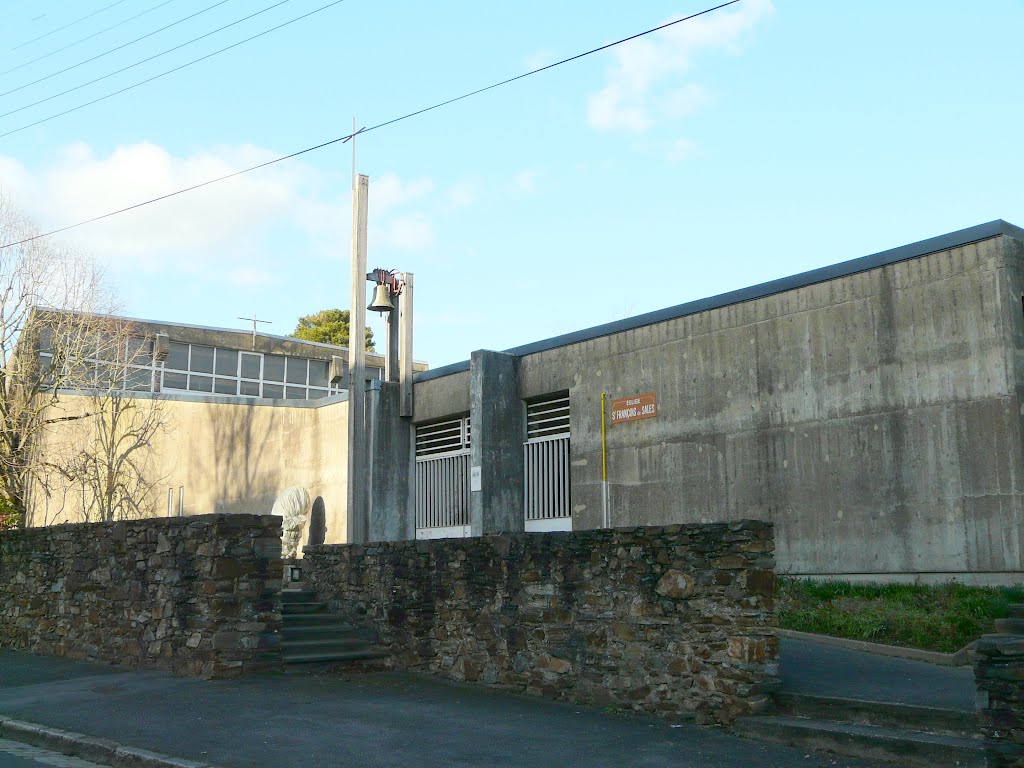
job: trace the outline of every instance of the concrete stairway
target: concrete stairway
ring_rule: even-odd
[[[735,731],[740,735],[793,746],[830,751],[844,755],[868,759],[894,761],[900,765],[924,768],[982,768],[986,765],[983,742],[978,729],[977,716],[971,712],[898,703],[857,700],[796,693],[779,692],[776,696],[776,715],[743,718],[736,722]]]
[[[316,600],[314,592],[298,589],[287,589],[282,592],[282,653],[286,671],[307,671],[313,668],[320,669],[343,662],[383,658],[388,654],[377,646],[379,639],[375,631],[354,626],[343,616],[329,613],[325,604]]]
[[[995,632],[1001,634],[1013,634],[1024,635],[1024,604],[1013,604],[1009,606],[1008,614],[1008,618],[1000,619],[995,620]]]

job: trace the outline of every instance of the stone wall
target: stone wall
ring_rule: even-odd
[[[977,657],[975,671],[981,731],[986,740],[988,764],[992,768],[1024,768],[1024,634],[993,634],[981,637],[974,647]]]
[[[193,676],[229,677],[280,665],[281,521],[280,517],[231,514],[59,526],[0,533],[0,646],[37,653],[115,663],[132,667],[155,667]]]
[[[476,681],[575,702],[626,707],[675,719],[693,717],[702,722],[727,722],[763,707],[776,676],[774,543],[771,524],[755,521],[540,534],[506,534],[479,538],[308,547],[302,569],[309,585],[335,610],[377,630],[396,668],[428,672],[457,680]]]

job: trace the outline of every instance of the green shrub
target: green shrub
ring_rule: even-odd
[[[13,529],[17,527],[20,519],[18,514],[13,506],[8,499],[0,496],[0,531]]]
[[[787,629],[944,652],[954,652],[982,635],[994,631],[993,620],[1007,616],[1010,603],[1024,602],[1024,588],[972,587],[952,582],[940,585],[906,584],[853,584],[848,582],[801,580],[783,577],[780,581],[780,626]]]

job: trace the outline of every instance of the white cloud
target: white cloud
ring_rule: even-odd
[[[371,179],[370,190],[370,210],[384,211],[426,198],[435,188],[431,179],[425,178],[404,181],[393,173],[386,173],[375,179]]]
[[[228,275],[228,278],[231,283],[240,287],[248,287],[269,285],[274,283],[274,276],[267,270],[255,267],[241,267],[231,271]]]
[[[193,284],[207,283],[255,290],[286,282],[302,263],[347,260],[350,241],[350,192],[346,173],[336,179],[293,159],[83,226],[59,236],[77,243],[124,278],[132,274],[185,276]],[[0,155],[0,185],[10,190],[16,201],[45,231],[82,221],[264,162],[278,155],[271,150],[247,145],[210,148],[179,156],[153,143],[122,145],[103,155],[81,142],[61,149],[48,166],[30,170],[14,159]],[[476,184],[466,180],[438,190],[430,178],[405,179],[391,172],[370,180],[370,250],[387,260],[386,250],[415,251],[431,248],[437,240],[434,217],[472,206],[476,199]]]
[[[608,130],[621,130],[638,133],[648,131],[661,111],[678,118],[690,113],[706,102],[708,94],[698,84],[690,82],[679,85],[679,80],[690,72],[698,54],[716,49],[738,54],[741,42],[751,29],[774,11],[771,0],[746,0],[735,10],[718,11],[679,24],[654,35],[630,42],[614,49],[615,64],[609,72],[608,83],[599,91],[591,95],[588,105],[588,122],[592,127]]]
[[[125,264],[150,270],[207,268],[245,258],[245,251],[276,225],[301,222],[304,215],[313,221],[318,174],[307,166],[292,162],[250,173],[80,227],[66,236],[115,266]],[[179,158],[153,143],[118,146],[109,155],[100,156],[85,144],[70,145],[60,152],[52,166],[33,174],[9,158],[0,157],[2,177],[24,209],[45,229],[83,221],[258,164],[274,157],[272,151],[248,145],[215,148]]]
[[[409,252],[422,251],[432,248],[436,241],[435,219],[438,214],[450,214],[474,205],[478,197],[478,184],[472,180],[461,180],[447,187],[437,187],[430,178],[404,180],[391,171],[371,181],[369,208],[372,246]]]
[[[477,184],[469,181],[460,181],[447,190],[446,196],[445,207],[450,211],[460,210],[471,206],[476,203],[478,196]]]
[[[383,246],[408,251],[424,250],[434,244],[435,238],[433,225],[425,214],[421,212],[415,212],[410,214],[399,216],[387,221],[378,233],[378,243]]]
[[[691,82],[666,94],[664,101],[665,110],[671,117],[680,118],[693,114],[710,100],[710,96],[704,88],[697,84]]]
[[[510,191],[520,194],[530,194],[536,191],[537,185],[537,180],[541,172],[536,169],[523,169],[515,175],[510,186]]]
[[[555,54],[548,49],[544,49],[533,52],[524,58],[523,64],[526,70],[531,71],[545,67],[555,62]]]
[[[678,163],[690,158],[699,154],[699,149],[693,142],[687,139],[677,139],[671,146],[668,152],[668,158],[670,162]]]

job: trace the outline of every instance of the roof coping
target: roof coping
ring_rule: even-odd
[[[998,218],[989,222],[873,254],[693,301],[511,348],[502,351],[507,354],[523,356],[553,349],[698,313],[753,300],[839,278],[1003,235],[1024,241],[1024,229]],[[469,370],[470,362],[466,360],[415,374],[414,382],[427,381]]]

